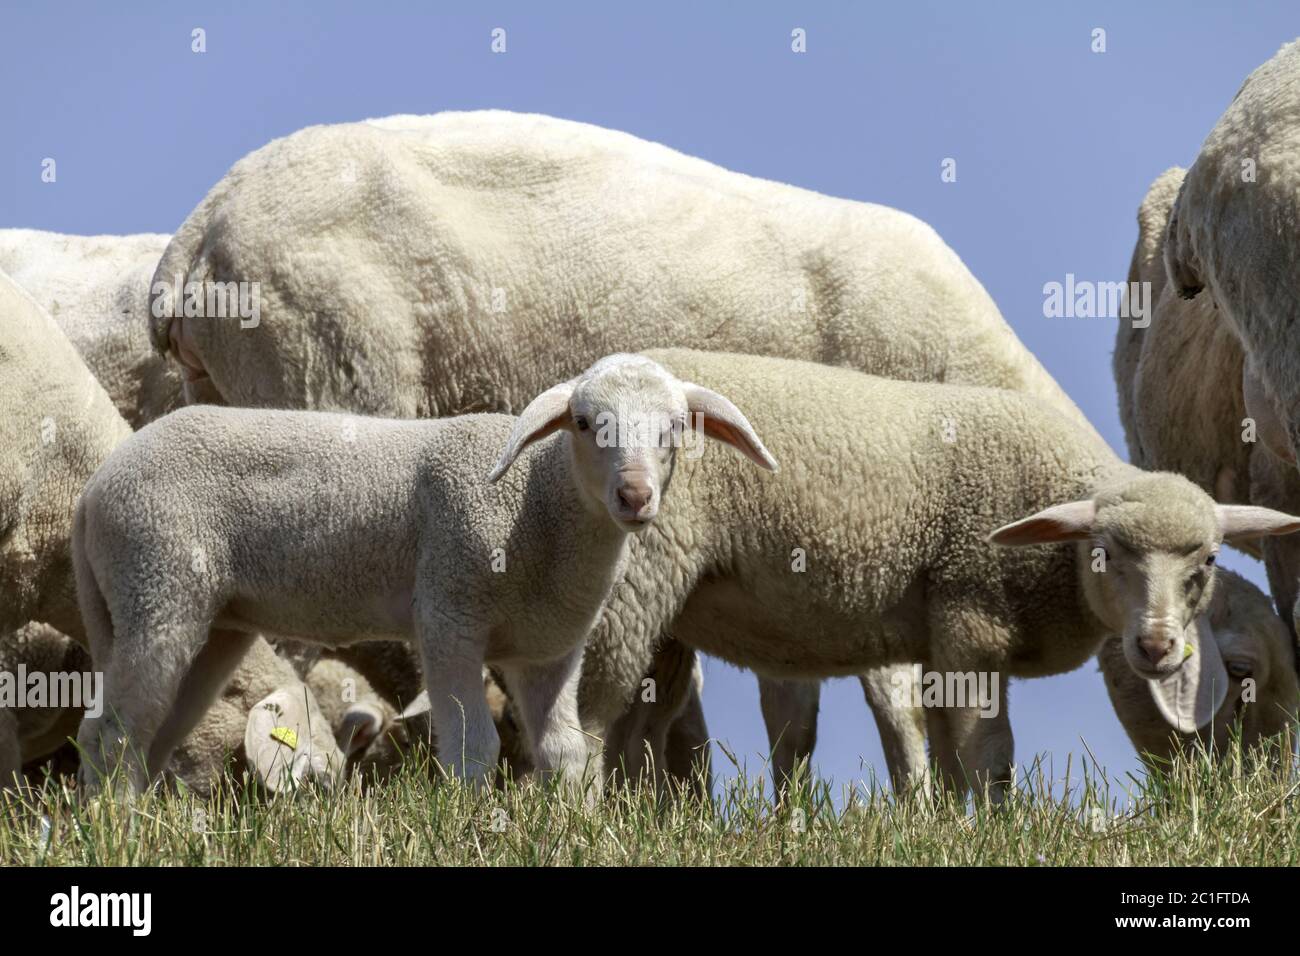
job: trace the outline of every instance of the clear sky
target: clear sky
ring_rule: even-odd
[[[739,171],[845,197],[892,205],[930,221],[985,285],[1014,329],[1118,451],[1124,448],[1110,366],[1115,319],[1044,318],[1044,284],[1066,278],[1123,282],[1136,233],[1134,215],[1149,183],[1169,165],[1190,165],[1202,140],[1248,73],[1300,32],[1300,4],[1285,2],[934,3],[493,3],[117,3],[1,0],[0,25],[0,225],[85,233],[172,232],[233,162],[266,142],[308,125],[392,114],[489,107],[541,112],[624,130]],[[1072,674],[1013,685],[1011,709],[1019,761],[1050,752],[1058,775],[1088,747],[1113,774],[1135,769],[1138,763],[1109,705],[1094,664]],[[816,761],[822,774],[843,782],[885,773],[879,742],[855,680],[826,686]],[[706,709],[711,732],[756,770],[766,748],[753,676],[711,660],[706,668]],[[1262,583],[1259,567],[1235,554],[1224,561]],[[941,162],[956,159],[956,182],[941,182]],[[57,182],[40,181],[45,158],[57,162]],[[493,29],[505,29],[506,53],[491,52]],[[806,30],[806,53],[793,53],[791,31]],[[205,30],[206,53],[191,51],[194,28]],[[1092,52],[1096,28],[1105,29],[1105,52]]]

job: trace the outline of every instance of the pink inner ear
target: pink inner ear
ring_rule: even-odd
[[[707,414],[702,415],[704,434],[710,438],[733,446],[743,453],[747,458],[763,467],[767,467],[766,462],[742,432],[728,423]]]

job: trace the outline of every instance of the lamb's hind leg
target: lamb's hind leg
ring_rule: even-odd
[[[257,635],[251,633],[212,629],[206,643],[195,658],[182,683],[175,702],[167,719],[157,732],[149,752],[148,766],[154,776],[164,769],[174,750],[193,730],[225,688]]]
[[[105,668],[101,714],[84,718],[77,736],[82,756],[81,785],[86,792],[96,792],[106,779],[117,790],[138,794],[148,787],[157,769],[148,760],[157,738],[169,721],[192,663],[199,657],[208,636],[208,621],[192,619],[185,622],[163,625],[116,624],[116,636],[110,635],[111,647],[95,647],[102,642],[92,639],[91,651],[97,667]]]
[[[760,676],[758,678],[761,710],[769,742],[771,768],[777,792],[783,795],[799,763],[809,760],[815,748],[820,698],[820,680],[780,679]]]

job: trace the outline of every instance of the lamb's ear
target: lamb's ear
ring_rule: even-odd
[[[385,718],[381,710],[370,701],[354,703],[342,717],[339,735],[343,742],[342,748],[345,758],[364,752],[383,730]]]
[[[1096,512],[1096,505],[1090,498],[1053,506],[997,529],[988,538],[990,543],[1008,547],[1014,547],[1061,542],[1084,539],[1090,535]]]
[[[488,482],[496,482],[511,466],[521,452],[529,445],[557,431],[566,424],[569,412],[569,404],[574,388],[573,382],[566,382],[554,386],[536,397],[523,411],[517,420],[499,460],[488,477]]]
[[[1215,508],[1219,531],[1225,540],[1242,540],[1264,536],[1289,534],[1300,530],[1300,518],[1264,507],[1217,504]]]
[[[1185,632],[1185,659],[1179,668],[1167,676],[1147,682],[1157,709],[1170,727],[1184,734],[1192,734],[1211,722],[1226,698],[1228,683],[1228,676],[1214,632],[1203,614]]]
[[[708,437],[734,447],[760,467],[774,472],[779,469],[778,463],[766,448],[743,413],[729,400],[717,392],[692,383],[683,383],[688,409],[692,416],[699,416],[704,434]]]

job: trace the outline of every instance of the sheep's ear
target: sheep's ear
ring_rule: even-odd
[[[573,382],[565,382],[552,387],[535,398],[524,410],[517,420],[500,459],[488,477],[488,482],[496,482],[511,466],[521,452],[529,445],[564,427],[567,422],[569,411],[568,407],[574,388]]]
[[[349,758],[356,754],[364,752],[383,731],[385,716],[377,706],[368,701],[353,704],[343,716],[338,736],[342,742],[342,749],[344,756]]]
[[[1225,700],[1228,686],[1228,674],[1211,626],[1202,614],[1185,631],[1185,659],[1179,668],[1166,677],[1147,681],[1157,710],[1172,729],[1184,734],[1192,734],[1212,721]]]
[[[1053,506],[995,530],[988,538],[990,543],[1008,547],[1016,547],[1063,542],[1084,539],[1090,535],[1096,512],[1095,502],[1088,499]]]
[[[698,415],[705,436],[734,447],[760,467],[775,472],[779,467],[775,459],[765,447],[743,413],[729,400],[717,392],[692,383],[683,383],[688,410],[693,415]]]
[[[1271,509],[1261,507],[1219,504],[1215,506],[1217,524],[1222,537],[1227,540],[1256,538],[1260,536],[1289,534],[1300,530],[1300,518]]]

